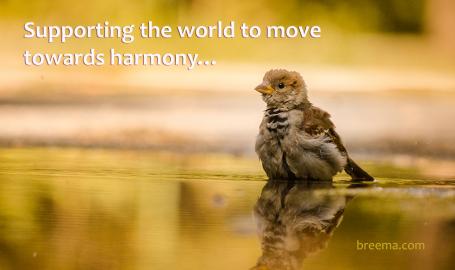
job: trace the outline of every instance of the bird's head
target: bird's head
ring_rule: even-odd
[[[283,107],[291,109],[308,101],[307,98],[307,91],[305,83],[302,77],[298,72],[281,69],[272,69],[265,73],[262,83],[257,86],[255,90],[261,93],[264,100],[269,107]]]

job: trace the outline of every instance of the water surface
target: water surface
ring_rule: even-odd
[[[428,169],[417,166],[396,167],[392,164],[363,163],[372,174],[379,177],[375,183],[353,184],[342,174],[332,183],[267,183],[256,159],[211,154],[207,155],[158,153],[147,151],[33,148],[0,149],[0,269],[251,269],[373,269],[454,269],[455,259],[455,181],[449,177],[432,177],[424,173]],[[372,250],[358,249],[366,243],[414,244],[415,250]],[[423,248],[416,249],[419,243],[425,244]]]

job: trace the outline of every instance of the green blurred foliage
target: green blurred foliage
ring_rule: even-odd
[[[340,29],[368,31],[391,32],[412,32],[417,33],[423,31],[424,0],[369,0],[365,1],[359,0],[340,1],[336,0],[291,0],[286,2],[270,0],[260,0],[246,1],[236,0],[232,1],[210,0],[164,0],[146,1],[142,0],[124,1],[95,1],[83,0],[75,2],[48,0],[36,0],[32,1],[20,0],[0,0],[0,14],[3,19],[32,19],[42,22],[47,21],[65,23],[87,23],[106,20],[121,23],[151,20],[160,23],[174,24],[195,22],[202,23],[211,23],[215,20],[243,20],[250,23],[270,23],[293,24],[303,23],[322,24],[327,23],[337,25]]]

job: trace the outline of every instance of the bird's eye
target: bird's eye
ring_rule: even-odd
[[[285,87],[284,82],[283,84],[282,82],[278,84],[278,88],[283,89]]]

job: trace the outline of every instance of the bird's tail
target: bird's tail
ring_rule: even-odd
[[[352,180],[357,181],[374,181],[374,178],[371,176],[359,166],[350,158],[348,158],[347,163],[345,167],[345,172],[351,176]]]

